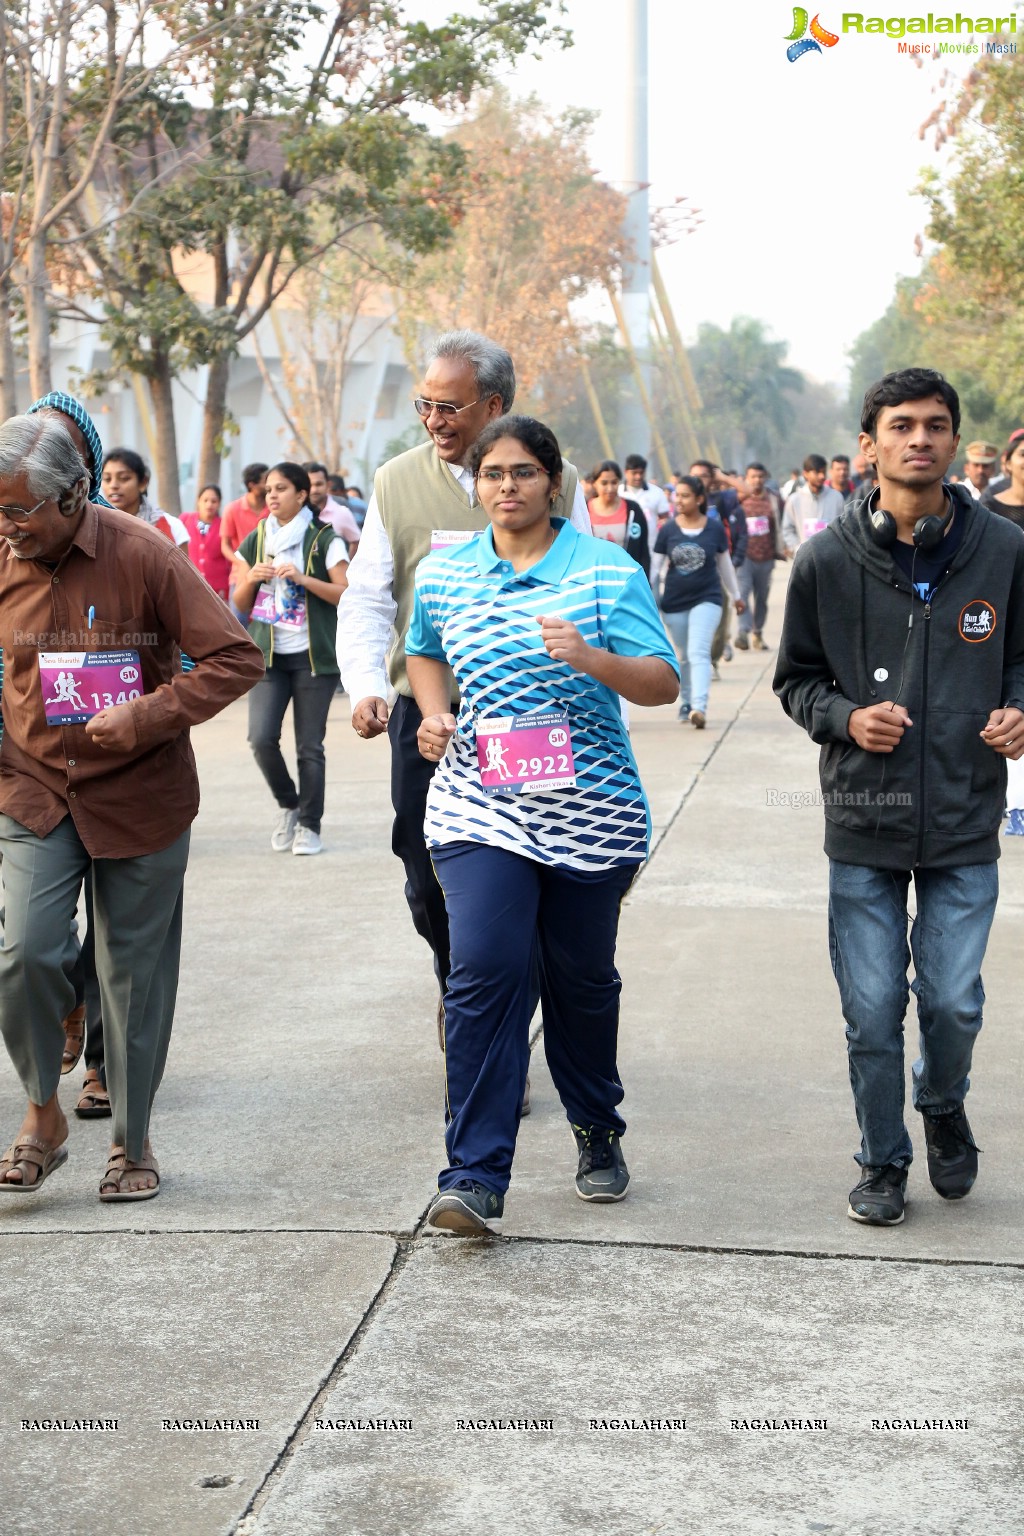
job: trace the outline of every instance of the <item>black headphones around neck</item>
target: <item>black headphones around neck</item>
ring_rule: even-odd
[[[943,486],[947,507],[942,515],[927,514],[916,521],[913,531],[913,546],[926,553],[938,548],[955,516],[956,504],[948,488]],[[876,544],[885,549],[891,548],[897,542],[898,526],[892,514],[880,508],[878,501],[880,492],[877,487],[868,500],[867,507],[871,534]]]

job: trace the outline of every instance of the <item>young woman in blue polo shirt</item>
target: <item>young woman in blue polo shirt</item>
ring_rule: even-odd
[[[426,557],[417,569],[415,610],[407,642],[409,678],[424,718],[417,737],[424,757],[438,764],[428,796],[425,835],[446,900],[452,939],[452,968],[445,1000],[448,1158],[429,1217],[431,1224],[465,1234],[482,1233],[502,1216],[529,1058],[528,1031],[538,971],[549,1069],[577,1140],[577,1194],[589,1201],[621,1200],[630,1179],[620,1147],[622,1089],[616,1065],[620,980],[613,962],[620,904],[648,851],[650,817],[622,717],[619,696],[647,706],[675,699],[679,677],[646,577],[633,558],[612,544],[582,536],[550,511],[560,483],[562,457],[551,429],[528,417],[506,416],[489,425],[473,447],[477,495],[492,524],[480,537]],[[451,712],[450,665],[461,695],[457,719]]]

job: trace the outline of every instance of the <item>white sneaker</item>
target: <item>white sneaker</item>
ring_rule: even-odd
[[[291,809],[282,811],[271,838],[271,848],[278,852],[287,852],[291,850],[296,831],[298,815],[297,809]]]
[[[320,854],[323,850],[322,842],[318,833],[307,827],[300,825],[295,829],[291,852],[295,855],[311,855]]]

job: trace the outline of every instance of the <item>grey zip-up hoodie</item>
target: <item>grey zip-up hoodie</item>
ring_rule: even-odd
[[[872,540],[865,502],[850,508],[797,551],[792,570],[774,686],[787,714],[821,746],[819,769],[826,816],[825,852],[840,862],[900,870],[989,862],[999,857],[998,831],[1005,801],[1006,763],[979,736],[994,708],[1024,708],[1024,532],[977,504],[959,487],[950,487],[963,516],[962,540],[929,603],[922,602],[888,552]],[[867,753],[849,739],[848,723],[852,710],[888,700],[902,704],[913,722],[892,754]]]

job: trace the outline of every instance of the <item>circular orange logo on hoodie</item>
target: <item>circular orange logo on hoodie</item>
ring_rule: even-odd
[[[997,627],[997,617],[993,605],[986,600],[976,599],[965,605],[960,614],[958,626],[961,637],[969,643],[980,643],[989,639]]]

